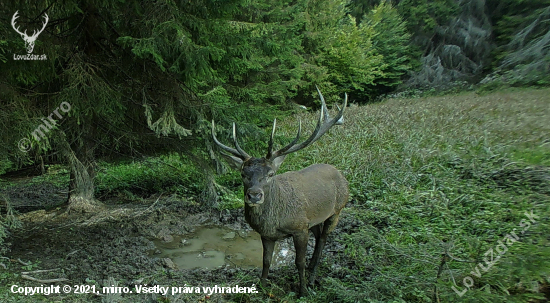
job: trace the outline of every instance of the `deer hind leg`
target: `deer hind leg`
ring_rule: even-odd
[[[273,253],[275,241],[267,239],[263,237],[260,239],[262,240],[263,252],[263,264],[261,280],[262,285],[266,285],[266,280],[268,275]]]
[[[315,237],[315,249],[311,259],[308,266],[309,276],[310,277],[309,282],[310,285],[313,285],[313,281],[311,277],[315,267],[317,266],[317,263],[320,257],[321,252],[323,248],[321,246],[321,238],[323,227],[323,223],[322,223],[315,226],[314,226],[310,229],[313,233]]]
[[[315,281],[318,264],[322,255],[322,251],[325,245],[328,235],[335,227],[338,221],[339,214],[334,214],[334,215],[325,220],[322,224],[316,226],[317,230],[312,229],[312,231],[316,237],[315,249],[308,268],[309,274],[309,284],[313,285]]]
[[[305,231],[299,232],[293,235],[293,239],[296,252],[296,256],[295,263],[298,270],[299,277],[300,283],[299,297],[305,296],[307,294],[305,273],[306,257],[307,246],[309,235],[309,231],[306,229]]]

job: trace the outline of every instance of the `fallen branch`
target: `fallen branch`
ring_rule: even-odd
[[[49,272],[59,270],[59,268],[55,268],[57,269],[42,270],[38,270],[26,272],[22,272],[21,274],[25,274],[26,275],[36,273]]]
[[[22,278],[40,283],[51,283],[67,281],[69,280],[65,278],[47,279],[43,280],[39,279],[23,274],[22,273],[21,278]]]
[[[25,266],[28,266],[32,264],[32,262],[30,262],[30,261],[26,263],[24,262],[19,258],[16,260],[21,264]]]
[[[139,217],[140,216],[148,212],[150,212],[157,203],[162,196],[162,193],[153,204],[143,211],[139,212],[132,217],[133,218]]]
[[[68,253],[65,258],[66,259],[70,256],[78,252],[80,250],[75,250],[75,251]]]

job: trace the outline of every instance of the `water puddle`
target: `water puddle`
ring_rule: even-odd
[[[167,243],[157,239],[153,241],[158,250],[154,257],[169,258],[181,269],[206,268],[212,269],[224,266],[229,266],[243,268],[247,268],[262,267],[262,248],[260,235],[253,231],[249,232],[235,231],[229,229],[217,227],[200,227],[192,234],[181,236],[174,236],[174,241]],[[294,259],[294,253],[290,248],[288,241],[278,241],[275,248],[272,264],[272,268],[285,264],[290,264]]]

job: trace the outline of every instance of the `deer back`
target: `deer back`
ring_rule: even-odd
[[[340,212],[347,202],[349,193],[347,180],[336,168],[327,164],[315,164],[299,171],[292,171],[277,175],[271,184],[265,190],[265,202],[257,206],[245,205],[245,216],[248,223],[264,237],[279,238],[290,235],[293,231],[308,229],[324,221],[329,217]]]

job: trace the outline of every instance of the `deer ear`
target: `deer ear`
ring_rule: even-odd
[[[221,154],[225,159],[228,163],[231,168],[236,170],[240,170],[242,166],[243,162],[243,160],[237,157],[230,155],[222,153]]]
[[[286,156],[287,155],[285,155],[277,157],[272,160],[272,163],[274,167],[274,170],[277,171],[284,160]]]

